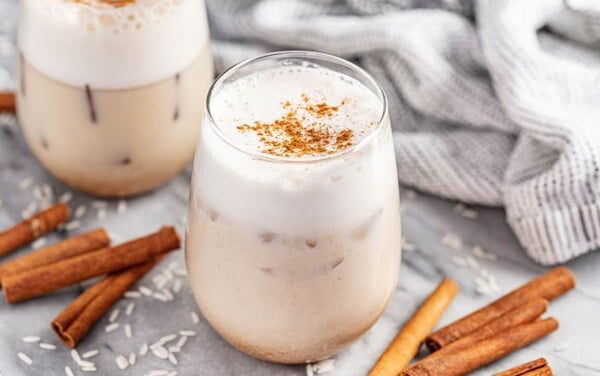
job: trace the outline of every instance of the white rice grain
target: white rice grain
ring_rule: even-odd
[[[38,336],[26,336],[22,338],[22,341],[26,343],[36,343],[40,341],[40,337]]]
[[[85,359],[91,358],[99,354],[99,351],[97,350],[90,350],[92,351],[85,352],[81,357]]]
[[[122,355],[118,355],[115,359],[115,361],[117,365],[120,370],[125,370],[129,365],[128,360]]]
[[[32,177],[28,177],[20,181],[18,185],[19,189],[24,190],[29,188],[33,183],[33,179]]]
[[[140,348],[139,352],[137,353],[141,356],[145,356],[148,352],[148,344],[146,343],[144,343]]]
[[[111,323],[115,322],[118,318],[120,311],[118,308],[112,311],[109,317],[108,321]]]
[[[135,308],[135,304],[136,303],[132,302],[128,304],[126,308],[125,313],[127,316],[131,316]]]
[[[69,366],[65,366],[65,372],[66,376],[75,376],[73,372]]]
[[[75,362],[75,363],[79,364],[81,362],[81,358],[77,350],[76,349],[72,349],[70,353],[72,358]]]
[[[190,314],[191,319],[194,324],[200,323],[199,322],[199,317],[197,313],[192,311]]]
[[[174,294],[178,294],[181,290],[182,288],[182,284],[181,280],[178,279],[174,281],[173,285],[172,290]]]
[[[40,237],[31,244],[32,249],[36,250],[44,246],[46,243],[47,242],[45,237]]]
[[[335,368],[334,359],[326,359],[312,364],[312,368],[315,373],[319,375],[320,374],[322,374],[333,371]]]
[[[145,286],[141,286],[138,288],[141,293],[146,296],[152,296],[153,293],[152,290]]]
[[[74,216],[77,220],[78,219],[84,216],[87,210],[87,207],[84,205],[79,205],[74,212]]]
[[[27,355],[21,352],[20,351],[17,355],[21,360],[22,361],[27,364],[30,365],[33,363],[32,359]]]
[[[124,331],[127,338],[132,338],[133,334],[132,332],[132,328],[130,324],[126,324],[124,327]]]
[[[132,299],[140,298],[141,297],[141,293],[137,291],[127,291],[124,293],[124,297]]]
[[[108,333],[112,332],[119,328],[119,323],[114,323],[107,325],[105,328],[105,332]]]
[[[67,203],[69,203],[73,197],[73,192],[69,191],[68,191],[64,193],[59,197],[59,201],[66,204]]]
[[[55,350],[56,348],[56,346],[52,344],[46,343],[41,343],[39,344],[40,348],[47,350]]]
[[[157,357],[161,359],[166,359],[169,357],[169,353],[167,349],[162,346],[153,346],[151,349],[152,353]]]
[[[65,224],[65,230],[67,231],[71,231],[75,230],[81,226],[81,222],[78,220],[73,220]]]

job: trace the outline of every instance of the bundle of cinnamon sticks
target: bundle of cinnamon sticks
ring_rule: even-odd
[[[443,288],[452,283],[444,280],[392,342],[371,370],[368,376],[431,376],[435,375],[454,376],[465,375],[545,336],[558,328],[558,321],[554,318],[541,319],[540,316],[546,311],[549,301],[563,294],[575,286],[575,278],[571,271],[564,267],[559,267],[531,281],[484,307],[430,334],[429,332],[437,322],[443,311],[458,292],[458,288]],[[552,371],[545,361],[536,360],[499,375],[552,375]],[[430,350],[431,354],[409,366],[410,361],[416,354],[423,341]],[[400,349],[410,349],[410,354],[399,355]]]
[[[60,314],[52,321],[52,328],[68,347],[74,347],[91,328],[130,287],[163,259],[167,253],[180,247],[180,239],[173,227],[167,226],[154,233],[110,248],[110,239],[105,229],[96,229],[24,255],[0,265],[0,281],[7,303],[15,303],[32,298],[93,278],[106,275],[104,279],[91,286]],[[64,204],[57,204],[37,214],[0,233],[0,256],[5,255],[31,242],[35,239],[53,230],[68,219],[70,209]]]

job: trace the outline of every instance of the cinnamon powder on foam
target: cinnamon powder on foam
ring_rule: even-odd
[[[252,124],[243,124],[236,127],[241,132],[253,132],[264,146],[262,152],[276,156],[291,157],[326,155],[339,152],[353,145],[354,131],[348,128],[340,129],[331,129],[324,120],[338,114],[340,106],[347,104],[343,100],[339,106],[334,106],[324,102],[315,103],[306,94],[302,94],[302,104],[294,105],[288,101],[282,103],[282,107],[287,111],[282,117],[270,123],[256,121]]]
[[[118,8],[133,4],[135,4],[137,0],[96,0],[92,1],[86,0],[71,0],[72,2],[77,3],[88,5],[92,5],[95,3],[101,3],[110,5],[116,8]]]

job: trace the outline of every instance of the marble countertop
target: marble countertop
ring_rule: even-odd
[[[448,276],[460,282],[463,290],[439,323],[443,325],[483,305],[545,270],[527,258],[505,222],[503,210],[475,207],[477,219],[458,214],[454,203],[403,189],[403,233],[408,243],[403,253],[400,279],[392,300],[383,316],[360,341],[335,358],[335,369],[327,375],[364,375],[404,322],[441,279]],[[124,299],[118,303],[120,328],[109,334],[104,331],[109,319],[105,316],[78,346],[80,353],[97,349],[100,354],[91,359],[98,369],[96,375],[143,375],[153,369],[177,370],[179,375],[306,375],[305,366],[282,366],[255,360],[233,349],[212,330],[201,316],[198,323],[191,319],[192,312],[198,312],[185,277],[178,277],[183,287],[170,303],[147,297],[135,299],[135,309],[131,317],[122,313],[131,300]],[[562,325],[557,332],[479,371],[474,375],[486,375],[541,356],[546,357],[558,375],[600,375],[600,351],[594,341],[600,337],[600,272],[600,252],[595,252],[569,263],[578,278],[578,288],[551,304],[548,314],[556,317]],[[50,329],[49,322],[83,290],[85,285],[68,288],[44,297],[13,305],[0,301],[0,374],[4,376],[64,375],[64,366],[70,366],[78,375],[83,373]],[[163,224],[176,224],[181,231],[187,203],[188,169],[163,187],[147,195],[127,200],[127,212],[118,213],[117,202],[109,201],[106,218],[98,218],[98,211],[91,208],[94,198],[75,192],[70,204],[74,208],[82,204],[89,208],[76,232],[101,226],[125,240],[153,231]],[[6,228],[20,219],[22,211],[34,200],[34,186],[49,184],[56,198],[70,190],[45,172],[30,153],[15,122],[5,117],[0,123],[0,228]],[[124,371],[118,371],[115,356],[137,351],[144,342],[151,343],[166,335],[187,329],[195,331],[177,357],[178,366],[150,355],[138,358],[137,363]],[[475,280],[484,268],[496,279],[500,292],[485,294],[477,293]],[[176,262],[176,268],[184,268],[183,252],[176,252],[140,283],[152,287],[152,278],[160,270]],[[57,350],[44,350],[36,344],[22,342],[23,336],[40,336],[42,341],[57,345]],[[474,257],[471,249],[477,244],[496,255],[496,261]],[[9,52],[0,39],[0,66],[13,70]],[[0,14],[14,11],[17,2],[5,1],[0,4]],[[16,356],[20,351],[32,358],[33,364],[28,366]],[[122,329],[127,322],[133,327],[133,337],[128,339]],[[46,237],[48,242],[54,242],[68,234],[55,233]],[[448,233],[457,235],[452,241],[441,241]],[[477,265],[462,265],[470,255]],[[25,248],[6,259],[28,252]],[[462,239],[462,245],[453,244]]]

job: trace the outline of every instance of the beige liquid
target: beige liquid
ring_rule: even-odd
[[[176,76],[145,86],[119,90],[102,90],[81,88],[63,84],[41,73],[23,59],[20,65],[20,82],[17,99],[19,119],[28,144],[41,163],[56,176],[72,187],[100,196],[125,196],[140,193],[159,186],[177,174],[191,160],[198,137],[203,111],[203,101],[213,76],[212,57],[207,46],[193,62]]]
[[[192,197],[189,219],[186,253],[191,286],[203,314],[210,323],[226,340],[239,349],[257,358],[283,363],[301,363],[327,358],[337,353],[364,334],[383,312],[396,286],[400,261],[400,214],[397,188],[393,188],[386,206],[373,213],[361,226],[337,233],[317,234],[311,239],[285,237],[275,234],[260,233],[247,226],[202,205],[197,197]]]

